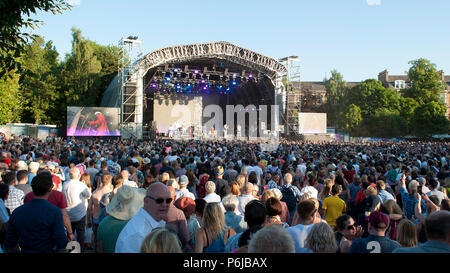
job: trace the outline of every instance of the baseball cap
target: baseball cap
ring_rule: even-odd
[[[377,211],[373,212],[372,212],[369,217],[369,222],[371,225],[372,226],[378,228],[385,228],[389,226],[389,219],[387,215],[381,212]]]

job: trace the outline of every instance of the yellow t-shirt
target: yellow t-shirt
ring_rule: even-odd
[[[337,196],[331,196],[324,199],[322,207],[325,211],[326,209],[325,219],[330,226],[335,226],[336,224],[336,219],[345,212],[346,206],[345,202],[340,198]]]

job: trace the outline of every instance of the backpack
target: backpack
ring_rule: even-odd
[[[286,203],[289,210],[290,211],[292,211],[296,209],[297,204],[297,200],[293,191],[294,190],[290,188],[293,186],[288,186],[290,187],[283,187],[281,191],[281,192],[283,196],[280,200]]]
[[[209,175],[203,175],[201,179],[196,188],[197,197],[200,198],[204,198],[206,194],[206,190],[205,185],[206,187],[206,182],[208,181],[209,177]]]

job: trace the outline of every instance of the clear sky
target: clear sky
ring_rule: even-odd
[[[31,17],[45,21],[44,25],[33,33],[44,36],[45,40],[51,40],[62,57],[71,50],[71,27],[80,28],[83,36],[102,45],[116,45],[121,37],[132,35],[137,36],[144,41],[144,54],[168,46],[207,42],[226,41],[276,59],[296,55],[300,57],[301,73],[301,81],[320,81],[329,76],[332,69],[337,69],[344,77],[345,81],[360,81],[370,78],[376,78],[380,71],[387,69],[391,75],[405,74],[410,66],[408,62],[422,57],[428,59],[450,76],[450,0],[444,0],[247,0],[69,0],[73,5],[72,10],[56,15],[49,13],[39,13]]]

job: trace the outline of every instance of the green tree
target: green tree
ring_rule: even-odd
[[[427,60],[423,58],[419,58],[421,59],[411,61],[408,63],[412,65],[408,72],[408,77],[411,83],[411,86],[405,90],[405,97],[410,97],[417,101],[419,105],[423,105],[432,101],[440,102],[439,96],[444,88],[444,83],[442,82],[441,73],[437,70],[436,65]]]
[[[434,134],[444,134],[449,132],[449,120],[445,117],[446,107],[441,103],[432,101],[425,104],[418,106],[415,110],[412,118],[413,132],[416,136],[423,137],[429,137]]]
[[[43,38],[38,36],[32,43],[26,46],[23,56],[23,72],[21,76],[21,88],[25,101],[24,110],[26,114],[23,118],[23,122],[32,122],[37,124],[46,123],[54,123],[52,113],[55,109],[55,105],[59,96],[57,89],[58,58],[58,54],[51,41],[46,43]]]
[[[43,22],[29,18],[31,13],[36,14],[38,10],[47,12],[50,11],[54,14],[60,13],[64,10],[70,9],[72,7],[64,0],[6,0],[4,1],[0,1],[0,18],[1,22],[0,27],[0,68],[0,78],[9,71],[21,71],[21,66],[19,58],[30,38],[34,36],[23,30],[29,27],[33,28],[38,27]]]
[[[358,106],[361,110],[362,117],[365,118],[372,116],[375,111],[384,109],[391,110],[398,110],[399,104],[400,95],[392,89],[385,88],[380,81],[373,79],[369,79],[364,81],[350,89],[347,95],[345,100],[347,104],[353,103]]]
[[[100,62],[95,55],[92,43],[81,36],[81,31],[75,28],[72,28],[72,51],[70,55],[66,55],[66,59],[63,64],[62,73],[64,84],[65,106],[95,106],[97,99],[97,92],[93,91],[93,85],[98,78],[102,67]]]
[[[19,91],[20,87],[19,82],[19,75],[13,70],[3,75],[0,79],[0,124],[10,123],[15,122],[20,122],[20,116],[22,112],[22,100],[21,95]]]
[[[341,110],[344,103],[343,99],[346,94],[348,89],[346,83],[343,79],[343,76],[335,69],[331,71],[331,76],[329,79],[325,78],[324,83],[326,90],[326,94],[327,102],[326,104],[327,114],[330,124],[336,125],[338,120],[340,110]]]
[[[339,116],[339,124],[343,131],[352,135],[355,135],[361,123],[362,119],[362,115],[361,110],[358,106],[354,104],[350,104],[349,106],[345,107],[344,111],[341,112]]]
[[[96,80],[91,89],[91,91],[96,93],[95,98],[96,96],[95,104],[99,105],[103,96],[104,91],[105,91],[113,79],[117,74],[117,69],[119,54],[119,48],[116,46],[106,46],[100,45],[94,42],[90,41],[91,45],[94,50],[94,54],[99,62],[101,63],[101,69]]]
[[[387,137],[385,138],[397,137],[406,135],[406,121],[400,114],[399,110],[389,110],[384,108],[375,111],[371,116],[364,119],[364,127],[361,131],[363,136],[379,137]]]

